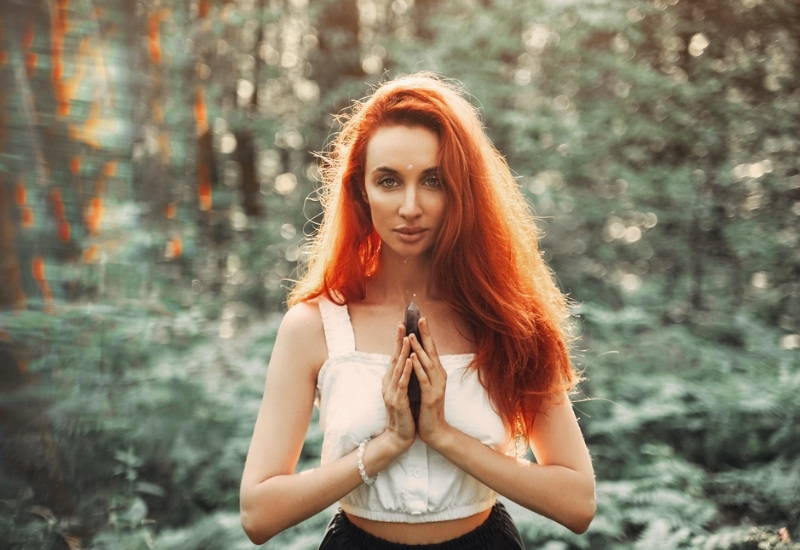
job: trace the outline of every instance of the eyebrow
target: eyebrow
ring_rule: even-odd
[[[400,173],[399,171],[389,167],[385,166],[379,166],[373,169],[372,173],[376,173],[378,172],[383,173],[387,173],[395,175],[399,175]],[[425,175],[432,173],[439,173],[439,166],[435,166],[426,169],[421,172]]]

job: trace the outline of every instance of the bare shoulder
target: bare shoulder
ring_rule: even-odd
[[[327,350],[323,326],[317,300],[309,300],[293,305],[286,313],[282,319],[277,338],[276,345],[291,351],[297,361],[313,370],[314,376],[327,357]]]
[[[302,302],[300,302],[289,308],[284,317],[282,323],[282,327],[293,329],[297,328],[310,329],[315,329],[319,331],[319,334],[324,336],[322,322],[319,310],[318,300],[313,299]]]

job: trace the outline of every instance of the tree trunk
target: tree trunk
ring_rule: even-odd
[[[22,310],[26,308],[26,298],[22,283],[21,271],[16,247],[15,236],[14,218],[13,214],[14,190],[6,177],[0,174],[0,282],[0,311],[11,309]]]

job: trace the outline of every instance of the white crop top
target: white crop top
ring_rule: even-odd
[[[319,304],[329,356],[318,372],[315,402],[320,411],[319,423],[323,433],[321,463],[325,464],[351,452],[366,437],[379,435],[386,427],[387,415],[382,396],[382,379],[391,359],[388,355],[357,351],[347,305],[338,306],[321,295]],[[379,473],[373,486],[362,484],[340,500],[340,508],[353,515],[380,521],[415,523],[448,520],[470,516],[493,506],[497,497],[494,491],[453,464],[442,455],[417,438],[410,448]],[[514,439],[493,407],[474,369],[467,369],[475,354],[440,355],[440,360],[448,375],[445,396],[445,417],[448,423],[502,453],[514,455]]]

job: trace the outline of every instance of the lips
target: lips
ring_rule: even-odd
[[[403,227],[394,230],[397,235],[397,239],[406,244],[414,244],[424,240],[427,229],[423,228],[415,228]]]

